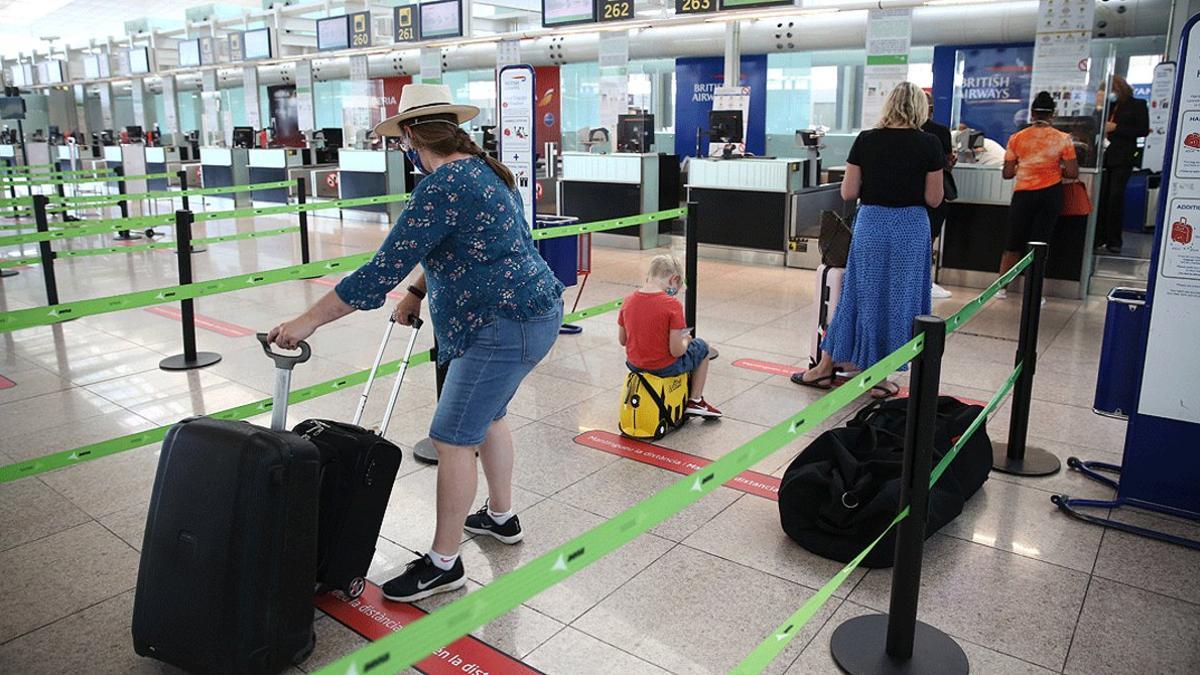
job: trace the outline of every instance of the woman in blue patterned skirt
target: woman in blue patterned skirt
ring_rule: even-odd
[[[861,368],[869,367],[911,339],[913,317],[931,312],[930,229],[926,206],[935,208],[943,202],[943,152],[936,138],[920,129],[929,114],[925,93],[913,83],[903,81],[889,95],[876,128],[861,132],[849,152],[841,193],[846,201],[860,199],[841,297],[822,345],[821,359],[815,367],[792,378],[795,383],[828,390],[835,379],[834,363],[851,363]],[[870,391],[875,398],[887,398],[898,393],[898,385],[885,379]]]

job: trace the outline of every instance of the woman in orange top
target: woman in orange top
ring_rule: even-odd
[[[1001,260],[1000,274],[1005,273],[1019,261],[1031,241],[1050,242],[1063,202],[1063,178],[1073,179],[1078,177],[1078,166],[1071,136],[1050,126],[1057,106],[1048,92],[1042,91],[1037,94],[1031,106],[1031,125],[1011,136],[1006,150],[1003,174],[1004,179],[1016,179],[1009,211],[1009,241]],[[1007,297],[1003,288],[996,297]]]

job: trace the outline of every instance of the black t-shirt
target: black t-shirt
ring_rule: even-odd
[[[848,154],[847,162],[861,167],[862,179],[860,199],[863,204],[897,207],[925,206],[925,181],[927,173],[944,168],[945,155],[937,138],[919,129],[903,129],[882,128],[861,131]]]
[[[950,129],[946,126],[936,122],[931,119],[925,122],[920,129],[925,132],[934,135],[938,140],[942,147],[944,155],[949,155],[952,153]]]

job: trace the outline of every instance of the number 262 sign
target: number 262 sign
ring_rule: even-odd
[[[629,20],[634,18],[634,4],[633,0],[603,0],[600,4],[600,15],[599,19],[601,22]]]

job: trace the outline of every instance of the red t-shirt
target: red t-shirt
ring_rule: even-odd
[[[618,325],[626,328],[627,337],[626,346],[628,362],[642,370],[659,370],[672,364],[676,359],[670,352],[670,331],[687,328],[681,304],[674,298],[663,292],[648,293],[638,290],[626,297],[618,315]]]

